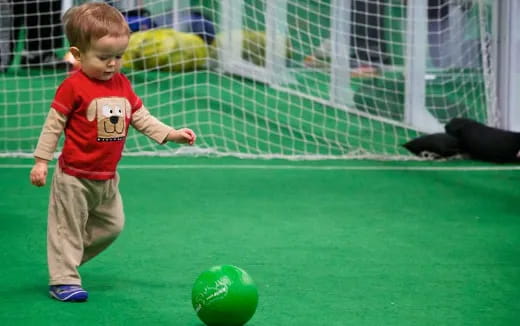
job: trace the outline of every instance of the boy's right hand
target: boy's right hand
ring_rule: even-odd
[[[36,161],[31,171],[30,176],[31,183],[36,186],[40,187],[45,185],[48,172],[48,161],[43,159],[37,158],[36,157]]]

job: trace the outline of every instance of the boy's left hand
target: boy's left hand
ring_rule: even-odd
[[[45,185],[48,172],[48,161],[40,158],[35,158],[36,161],[30,173],[30,180],[32,184],[38,187],[41,187]]]
[[[168,136],[168,141],[173,141],[180,144],[186,144],[193,145],[196,139],[196,135],[191,129],[187,128],[182,128],[177,130],[173,130]]]

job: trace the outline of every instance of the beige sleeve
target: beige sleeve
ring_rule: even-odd
[[[134,113],[132,115],[131,121],[131,125],[137,130],[155,141],[160,144],[166,143],[166,138],[168,135],[174,128],[166,125],[160,121],[155,117],[143,106]]]
[[[65,127],[67,119],[65,115],[51,108],[49,112],[41,132],[36,149],[34,152],[34,157],[43,159],[48,160],[52,160],[58,144],[58,141]]]

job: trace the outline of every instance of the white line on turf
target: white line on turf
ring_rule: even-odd
[[[179,169],[224,169],[279,170],[322,170],[367,171],[513,171],[520,170],[520,166],[511,166],[507,165],[501,166],[414,166],[346,166],[332,165],[324,166],[302,165],[278,165],[274,164],[270,165],[260,164],[233,164],[223,165],[201,164],[181,164],[177,165],[119,165],[117,169],[129,169],[133,170],[144,169],[156,170]],[[0,164],[0,169],[28,169],[33,166],[29,164]]]

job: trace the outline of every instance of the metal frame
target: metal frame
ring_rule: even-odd
[[[288,33],[287,16],[287,0],[273,1],[266,1],[266,23],[265,55],[266,63],[265,67],[259,66],[242,59],[242,23],[244,8],[244,0],[222,0],[220,3],[221,8],[220,13],[220,25],[223,42],[226,46],[219,47],[219,69],[223,72],[245,77],[269,84],[274,87],[284,84],[296,82],[294,78],[290,73],[285,64],[286,38]]]
[[[351,71],[350,62],[351,15],[352,0],[333,0],[331,7],[331,64],[330,101],[337,105],[354,106],[353,93],[350,84],[351,79],[350,76]]]
[[[439,122],[427,109],[425,103],[426,82],[425,80],[426,76],[428,37],[427,0],[416,0],[412,1],[408,1],[407,38],[407,42],[405,69],[405,122],[421,131],[430,133],[442,131],[443,127]]]
[[[516,0],[502,0],[498,1],[498,17],[500,17],[498,25],[497,54],[496,66],[497,70],[496,90],[498,103],[498,107],[500,111],[500,127],[509,130],[516,131],[520,131],[520,60],[517,59],[520,52],[520,21],[518,18],[520,15],[520,1]]]

